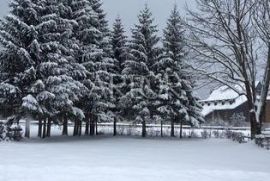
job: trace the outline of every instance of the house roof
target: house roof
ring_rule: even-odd
[[[241,86],[237,85],[235,85],[235,89],[238,90],[238,92],[236,92],[236,91],[227,86],[222,86],[212,92],[209,97],[205,100],[204,100],[200,102],[204,103],[202,113],[205,116],[216,110],[231,110],[236,108],[241,105],[247,101],[247,99],[245,95],[239,95],[239,92],[243,92],[243,90]],[[257,85],[259,84],[257,83],[256,83]]]
[[[230,100],[232,101],[225,100],[218,103],[219,102],[215,103],[214,102],[207,104],[206,102],[203,106],[202,113],[205,117],[206,116],[212,112],[218,110],[231,110],[236,108],[246,102],[247,100],[246,96],[242,95],[232,99]]]
[[[216,101],[227,100],[234,99],[240,96],[239,95],[239,94],[233,90],[226,86],[223,86],[213,91],[210,95],[205,101]]]
[[[245,95],[240,95],[238,94],[242,92],[244,93],[244,91],[242,87],[238,85],[235,85],[235,89],[238,90],[239,93],[236,92],[236,91],[227,86],[222,86],[217,89],[213,91],[207,99],[201,101],[203,104],[203,108],[202,113],[205,117],[206,116],[212,112],[218,110],[230,110],[234,109],[243,104],[247,101],[247,99]],[[259,83],[261,82],[257,81],[256,83],[256,87],[258,88],[260,84]],[[266,98],[269,100],[270,100],[270,95]]]

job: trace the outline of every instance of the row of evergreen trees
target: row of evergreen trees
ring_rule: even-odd
[[[173,10],[164,31],[164,38],[160,39],[157,35],[158,30],[151,13],[147,6],[141,11],[138,17],[139,21],[132,30],[132,35],[130,41],[126,35],[120,17],[116,19],[111,32],[100,0],[13,0],[10,5],[11,13],[0,21],[0,42],[3,47],[0,52],[0,108],[5,117],[9,117],[10,122],[19,121],[22,117],[26,118],[33,117],[39,121],[39,137],[50,136],[51,123],[63,125],[63,135],[68,135],[68,121],[74,122],[74,135],[82,135],[82,125],[85,125],[85,134],[94,135],[97,122],[106,122],[113,121],[116,128],[116,121],[128,121],[142,124],[142,136],[146,136],[146,124],[169,121],[172,125],[172,136],[174,136],[173,124],[177,122],[193,125],[197,125],[203,121],[200,112],[200,106],[192,93],[192,88],[184,60],[186,55],[184,26],[176,6]],[[28,128],[25,136],[29,136]]]

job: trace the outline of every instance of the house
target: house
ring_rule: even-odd
[[[233,125],[238,126],[242,126],[249,123],[248,116],[249,113],[247,103],[247,99],[245,95],[240,95],[233,90],[227,86],[222,86],[213,91],[210,95],[206,100],[202,100],[201,103],[203,107],[202,112],[203,116],[205,117],[206,123],[233,123]],[[263,124],[266,126],[270,126],[270,95],[267,100],[266,113],[265,118],[266,122]],[[261,89],[261,84],[257,83],[256,87],[256,91],[259,93]],[[239,90],[241,90],[239,86],[234,87]],[[238,121],[239,125],[236,125]]]

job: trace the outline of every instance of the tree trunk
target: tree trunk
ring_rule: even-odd
[[[85,135],[89,135],[89,125],[90,127],[89,122],[89,118],[88,114],[86,114],[85,123],[86,121],[85,128]]]
[[[46,138],[46,132],[47,134],[46,130],[46,126],[47,128],[46,123],[46,119],[44,119],[43,122],[43,133],[42,137],[43,139]]]
[[[266,122],[266,116],[265,118],[266,110],[266,102],[262,107],[263,111],[260,113],[259,114],[259,121],[257,129],[257,134],[261,134],[262,133],[263,123]]]
[[[259,127],[257,131],[258,134],[261,134],[261,130],[264,122],[266,121],[265,118],[266,110],[267,98],[269,90],[270,78],[270,41],[268,44],[268,52],[267,63],[264,75],[264,79],[261,92],[260,105],[261,107],[258,108],[259,119],[259,123],[258,127]]]
[[[93,136],[94,136],[95,132],[95,127],[94,116],[95,115],[91,114],[90,119],[90,135]]]
[[[42,138],[42,119],[43,118],[39,117],[38,128],[38,137]]]
[[[75,119],[74,124],[73,136],[77,136],[78,134],[77,130],[78,132],[78,121],[76,120]]]
[[[251,129],[250,132],[251,130],[251,139],[254,139],[257,133],[258,127],[257,119],[256,117],[256,113],[254,109],[254,105],[253,105],[252,101],[248,100],[248,106],[250,111],[249,112],[250,125]]]
[[[161,121],[161,137],[163,137],[163,121]]]
[[[255,112],[250,112],[249,116],[250,115],[251,132],[251,139],[255,139],[255,137],[257,133],[257,128],[258,124],[257,123],[256,116]]]
[[[30,122],[29,118],[26,118],[25,122],[26,120],[25,125],[25,136],[26,138],[30,138]]]
[[[146,137],[146,123],[144,119],[142,122],[142,137]]]
[[[64,115],[63,126],[63,130],[62,135],[68,135],[68,120],[66,115]]]
[[[183,120],[181,118],[180,123],[180,139],[184,138],[183,137]]]
[[[98,135],[98,118],[99,117],[95,116],[95,127],[96,135]]]
[[[251,130],[250,129],[251,133],[251,139],[254,139],[256,134],[257,134],[257,122],[255,106],[254,102],[256,101],[256,96],[254,99],[253,96],[252,92],[250,86],[250,85],[248,81],[245,81],[245,86],[247,94],[246,97],[247,95],[247,101],[249,113],[250,124]]]
[[[89,120],[86,120],[85,131],[85,135],[89,135],[89,128],[90,124],[89,126]]]
[[[82,130],[82,121],[80,121],[82,120],[78,121],[78,136],[81,136]]]
[[[171,122],[171,137],[174,137],[175,136],[174,129],[174,119],[172,119]]]
[[[51,135],[51,122],[52,122],[51,118],[48,118],[47,129],[47,137],[50,137]]]
[[[113,136],[116,136],[117,134],[117,124],[116,126],[117,122],[115,117],[114,119],[113,128]]]

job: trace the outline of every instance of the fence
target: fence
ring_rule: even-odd
[[[197,128],[192,127],[188,126],[183,126],[182,132],[182,136],[185,137],[225,137],[225,133],[228,131],[240,132],[248,136],[249,134],[249,128],[247,127],[234,127],[228,128],[230,127],[210,126],[204,126]],[[140,136],[142,133],[142,125],[140,124],[130,124],[118,123],[116,127],[117,133],[117,135],[119,135]],[[147,124],[146,126],[147,136],[152,137],[160,137],[162,133],[163,137],[167,137],[171,135],[171,126],[169,125],[163,125],[161,128],[161,125],[155,124]],[[98,134],[109,134],[109,135],[113,134],[113,124],[111,123],[99,123],[98,126]],[[180,125],[175,125],[174,130],[174,135],[177,137],[181,136],[180,135]]]
[[[250,135],[250,127],[230,127],[214,126],[210,126],[192,127],[184,125],[183,127],[182,134],[183,137],[200,137],[207,138],[211,137],[220,138],[225,138],[228,131],[239,132],[246,136]],[[117,135],[136,136],[141,136],[142,132],[142,124],[134,124],[119,122],[116,126]],[[146,124],[147,137],[160,137],[162,132],[162,136],[167,137],[171,136],[171,125],[164,124],[161,128],[160,124]],[[103,135],[101,134],[108,135],[113,135],[114,130],[113,129],[113,123],[98,123],[97,128],[98,134]],[[180,137],[180,124],[175,124],[174,130],[174,134],[176,137]],[[36,130],[38,125],[38,121],[31,121],[32,129]],[[70,121],[68,125],[70,134],[72,134],[74,124]],[[56,126],[59,133],[56,133],[56,135],[61,135],[62,125],[53,125]],[[82,128],[82,133],[84,132],[85,126],[83,123]],[[25,124],[23,120],[19,124],[24,125]],[[33,134],[36,134],[35,130]]]

